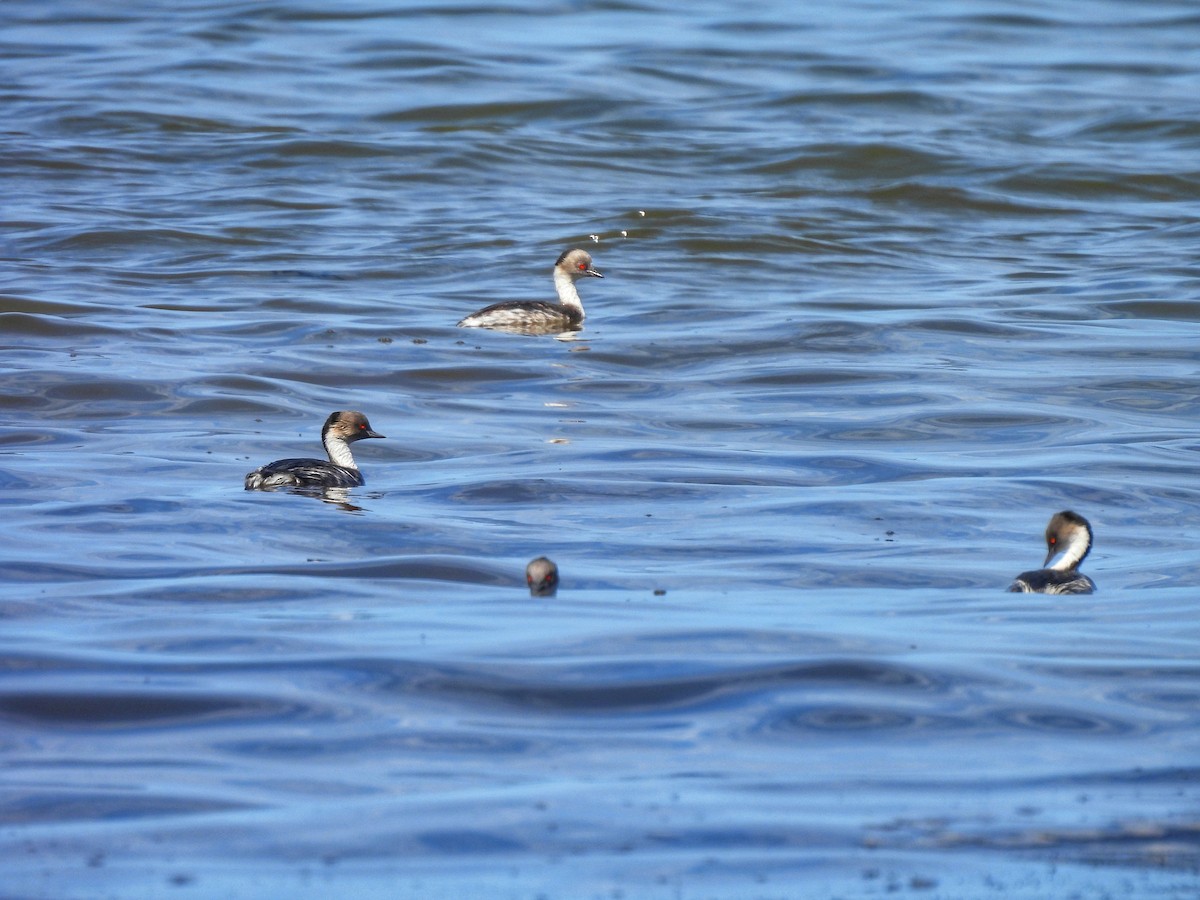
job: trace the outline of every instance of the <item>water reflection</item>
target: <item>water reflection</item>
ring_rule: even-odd
[[[255,490],[268,493],[285,492],[293,495],[310,497],[334,505],[347,512],[363,512],[365,508],[350,501],[352,489],[347,487],[324,487],[287,484],[260,487]]]

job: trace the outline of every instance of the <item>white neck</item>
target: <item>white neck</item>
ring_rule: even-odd
[[[1086,530],[1080,530],[1072,533],[1061,550],[1050,559],[1045,568],[1061,571],[1067,571],[1075,568],[1086,554],[1089,547],[1088,536]]]
[[[556,267],[554,274],[554,282],[558,297],[562,305],[582,310],[582,303],[571,275]]]
[[[358,470],[349,446],[345,440],[335,435],[331,432],[324,437],[323,442],[330,461],[336,465],[346,468]]]

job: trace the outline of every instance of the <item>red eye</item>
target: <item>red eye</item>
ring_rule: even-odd
[[[582,271],[586,271],[588,265],[584,264],[579,264],[578,268]]]
[[[1056,537],[1052,536],[1049,540],[1048,543],[1052,545],[1056,544]]]

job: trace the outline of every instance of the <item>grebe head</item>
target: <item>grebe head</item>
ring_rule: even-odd
[[[526,572],[527,582],[531,596],[555,596],[559,579],[557,565],[546,557],[540,557],[533,560],[527,565]]]
[[[555,271],[569,275],[572,281],[584,276],[589,276],[603,278],[602,274],[594,268],[590,254],[583,250],[575,248],[567,250],[560,255],[555,264]]]
[[[1045,532],[1045,538],[1048,550],[1044,567],[1057,570],[1072,570],[1077,568],[1090,552],[1093,538],[1091,526],[1085,518],[1070,510],[1066,510],[1057,513],[1051,518]]]
[[[339,411],[331,414],[327,419],[322,429],[322,441],[337,440],[347,443],[368,438],[382,438],[386,436],[373,431],[367,418],[363,413],[356,411]]]

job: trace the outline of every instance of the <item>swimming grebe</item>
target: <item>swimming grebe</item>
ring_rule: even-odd
[[[555,596],[559,579],[557,565],[546,557],[540,557],[533,560],[527,565],[526,572],[527,582],[531,596]]]
[[[1092,545],[1092,529],[1087,520],[1073,511],[1061,511],[1052,517],[1046,529],[1045,536],[1048,551],[1043,569],[1021,573],[1007,589],[1011,592],[1020,592],[1058,594],[1086,594],[1095,591],[1095,585],[1091,579],[1078,571],[1078,567],[1087,556]]]
[[[281,459],[263,466],[245,476],[245,490],[252,490],[288,485],[310,487],[349,487],[362,485],[364,480],[352,456],[349,444],[360,439],[385,437],[373,431],[367,418],[363,413],[355,411],[337,411],[328,417],[322,429],[322,441],[328,455],[328,461],[308,458]]]
[[[590,255],[582,249],[570,249],[561,254],[555,264],[553,273],[559,304],[542,301],[511,301],[494,304],[468,316],[457,323],[461,327],[481,327],[535,334],[559,333],[580,328],[585,316],[584,310],[574,282],[585,276],[603,278],[602,274],[593,267]]]

